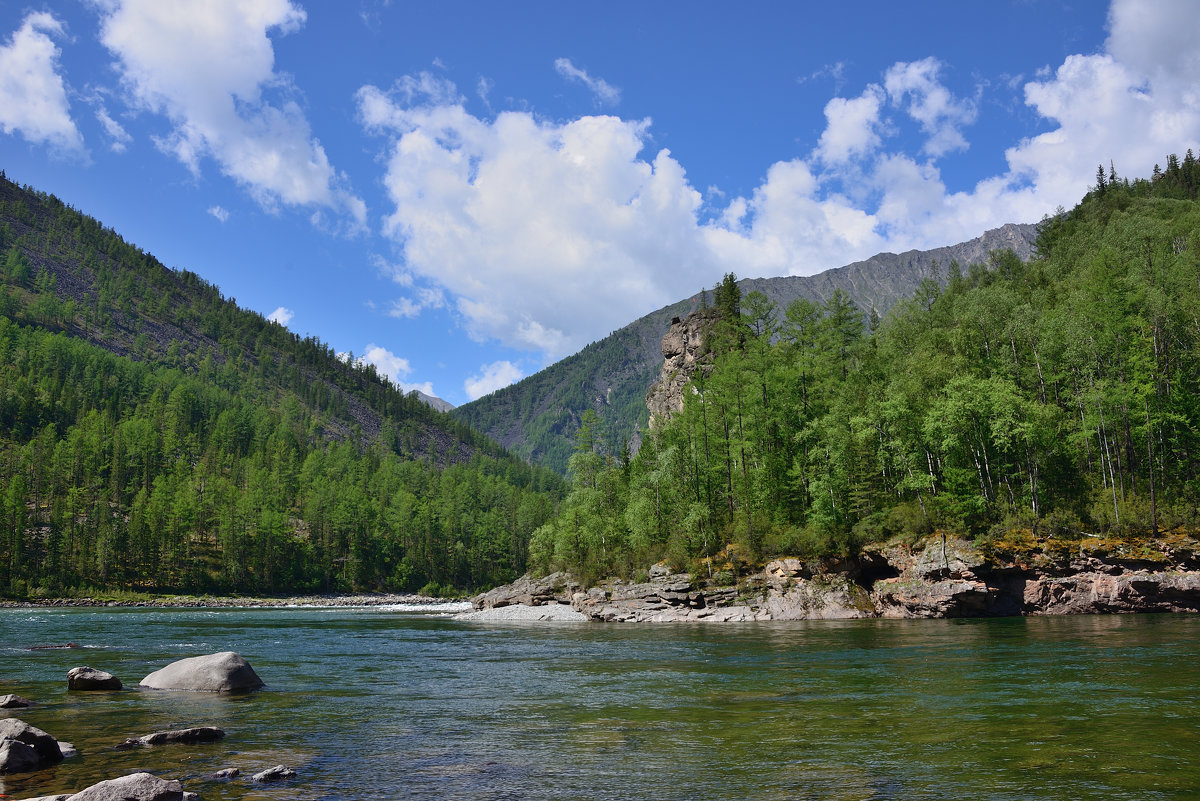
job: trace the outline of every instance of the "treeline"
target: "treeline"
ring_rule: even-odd
[[[613,573],[628,575],[665,556],[682,568],[720,552],[717,564],[781,554],[849,554],[865,543],[947,530],[987,539],[1019,528],[1068,539],[1088,533],[1143,534],[1196,525],[1200,467],[1200,208],[1195,200],[1196,159],[1189,155],[1152,180],[1123,181],[1111,168],[1078,207],[1042,222],[1036,258],[1025,264],[1010,253],[994,253],[987,265],[945,265],[944,282],[929,280],[878,324],[839,292],[820,305],[801,300],[779,310],[758,292],[741,299],[731,275],[715,292],[722,319],[710,333],[709,365],[694,375],[681,412],[647,438],[634,459],[615,458],[594,447],[595,435],[585,428],[570,464],[573,484],[559,517],[535,533],[531,557],[541,569],[567,568],[593,578]]]
[[[0,178],[0,596],[65,595],[108,589],[237,593],[343,592],[372,590],[446,592],[478,589],[509,581],[525,571],[530,533],[553,516],[563,481],[549,470],[531,467],[468,427],[392,386],[371,367],[244,310],[193,273],[170,270],[110,230],[50,197]]]

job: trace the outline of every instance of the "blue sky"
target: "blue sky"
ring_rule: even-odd
[[[1194,0],[963,3],[439,2],[260,0],[96,0],[29,3],[0,0],[0,165],[12,179],[55,194],[173,266],[196,271],[243,305],[372,362],[398,383],[460,404],[562,358],[653,309],[695,293],[729,271],[744,277],[814,273],[883,252],[963,242],[1005,222],[1032,221],[1080,199],[1101,161],[1131,175],[1146,175],[1167,154],[1200,145],[1200,8]]]

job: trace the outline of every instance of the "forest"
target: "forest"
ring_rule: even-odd
[[[881,320],[869,318],[839,291],[821,305],[801,299],[780,310],[757,292],[742,298],[731,274],[710,295],[720,315],[705,339],[710,349],[685,394],[683,410],[649,433],[635,457],[604,449],[595,416],[585,420],[569,463],[572,485],[557,518],[536,530],[529,550],[535,568],[572,570],[589,582],[608,575],[634,576],[661,558],[693,571],[755,563],[774,555],[851,555],[867,543],[915,539],[939,529],[986,542],[1014,534],[1075,541],[1085,536],[1142,537],[1173,531],[1196,533],[1200,486],[1200,166],[1190,150],[1182,160],[1173,155],[1147,179],[1120,179],[1113,165],[1099,168],[1095,186],[1076,208],[1049,216],[1041,223],[1035,258],[1026,263],[1007,252],[994,252],[987,264],[946,264],[940,280],[929,280]]]
[[[524,573],[530,533],[551,518],[564,489],[560,476],[522,463],[491,441],[392,386],[372,368],[239,307],[193,273],[173,270],[59,200],[0,179],[0,583],[0,595],[21,598],[117,591],[261,594],[387,590],[446,594],[496,585]]]

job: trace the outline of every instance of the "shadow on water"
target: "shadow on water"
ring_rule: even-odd
[[[484,626],[378,610],[4,610],[0,611],[0,694],[14,692],[39,701],[34,709],[4,711],[76,744],[80,755],[42,772],[3,777],[0,792],[15,797],[73,791],[99,780],[142,769],[181,780],[206,800],[295,798],[350,799],[838,799],[1191,799],[1200,780],[1200,685],[1192,669],[1200,655],[1200,617],[1162,616],[655,626],[580,625]],[[265,691],[239,696],[145,691],[74,693],[65,690],[66,671],[81,663],[113,672],[133,688],[142,676],[178,658],[223,650],[240,651],[269,685]],[[196,725],[220,725],[229,735],[217,744],[114,750],[126,737]],[[244,776],[276,764],[287,764],[300,774],[284,786],[254,786]],[[224,782],[207,777],[225,767],[239,767],[244,777]],[[29,651],[31,645],[69,641],[80,649]]]

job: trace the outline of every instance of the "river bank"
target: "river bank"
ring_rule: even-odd
[[[85,608],[154,608],[175,609],[198,608],[249,608],[328,607],[404,607],[408,606],[462,608],[464,601],[457,599],[448,599],[412,594],[380,594],[315,595],[268,597],[190,596],[184,595],[134,596],[126,598],[95,598],[91,597],[42,599],[0,600],[0,608],[78,607]]]
[[[781,558],[734,578],[724,569],[715,575],[673,572],[664,562],[651,568],[645,581],[608,580],[586,588],[570,574],[558,573],[543,577],[527,577],[472,598],[473,612],[459,617],[478,620],[581,619],[602,622],[743,622],[777,620],[837,620],[867,618],[948,618],[1200,611],[1200,543],[1190,537],[1156,540],[1133,548],[1097,540],[1066,542],[1047,540],[986,548],[956,537],[934,535],[914,545],[902,544],[870,546],[854,557],[810,560]]]

